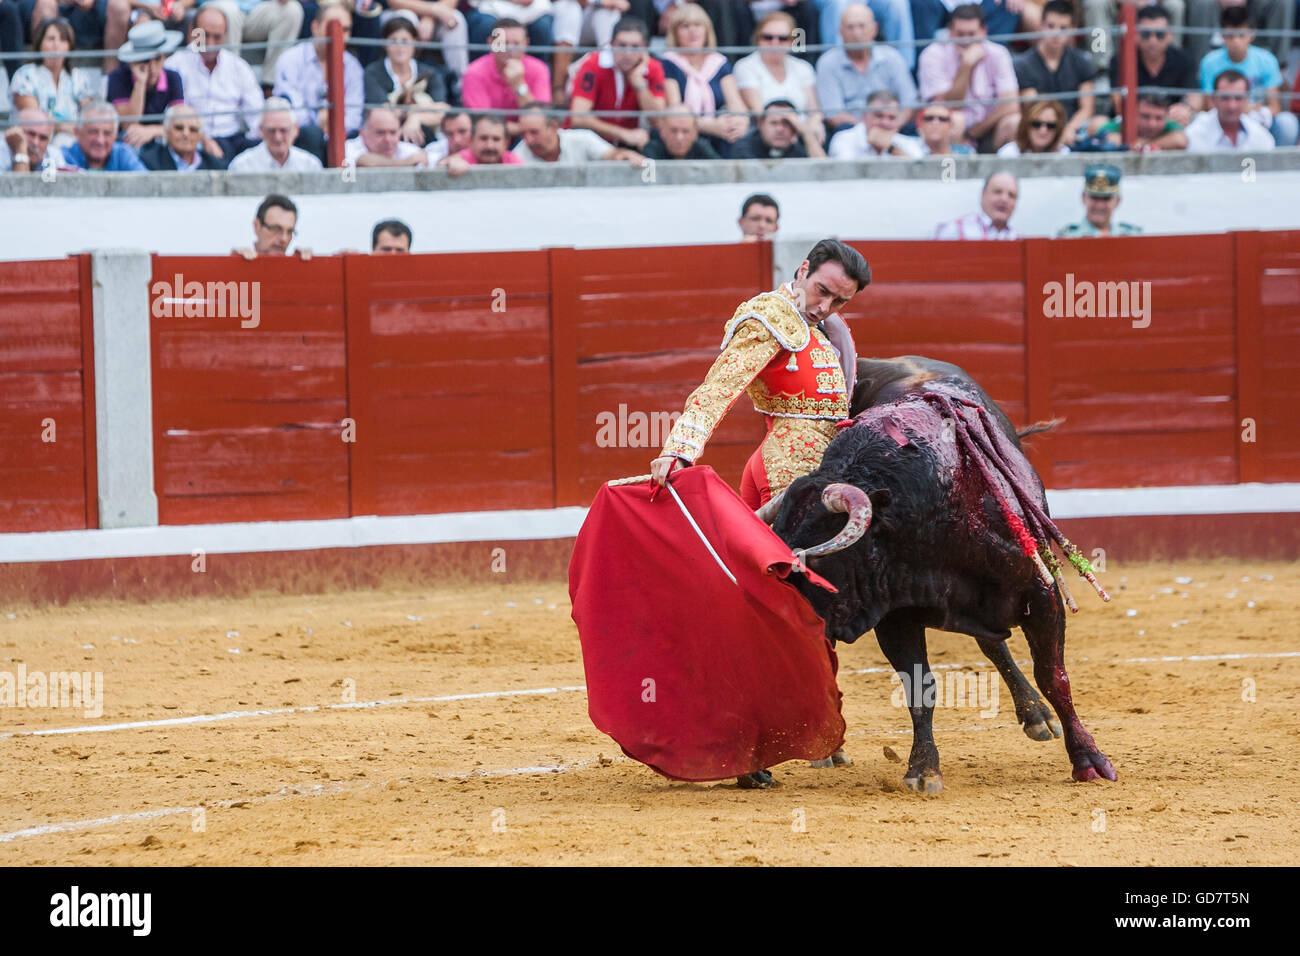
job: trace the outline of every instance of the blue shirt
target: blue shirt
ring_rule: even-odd
[[[94,171],[120,171],[147,172],[147,168],[143,165],[136,152],[121,141],[114,143],[104,169]],[[63,149],[63,156],[68,165],[89,170],[88,161],[79,143],[75,143]]]
[[[1263,100],[1265,90],[1282,86],[1282,78],[1277,59],[1273,53],[1253,45],[1248,48],[1246,58],[1240,63],[1231,60],[1225,48],[1214,49],[1202,58],[1199,70],[1199,81],[1201,89],[1208,93],[1213,92],[1215,78],[1225,70],[1234,69],[1244,74],[1250,82],[1250,93],[1252,101]]]
[[[860,113],[865,109],[867,98],[878,90],[891,90],[897,97],[902,109],[913,108],[918,101],[918,90],[902,55],[893,48],[877,44],[872,46],[866,72],[859,72],[842,47],[835,47],[824,52],[816,63],[817,89],[819,104],[828,118],[841,112]]]

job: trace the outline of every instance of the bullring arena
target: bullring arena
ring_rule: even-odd
[[[587,719],[580,654],[563,582],[548,580],[474,584],[155,602],[94,601],[44,609],[8,603],[3,657],[63,670],[102,669],[108,708],[96,722],[56,710],[28,711],[4,728],[10,781],[0,809],[0,862],[6,865],[847,864],[1235,865],[1291,863],[1296,855],[1296,690],[1300,661],[1294,642],[1300,586],[1290,562],[1188,561],[1133,564],[1104,574],[1113,604],[1089,603],[1069,624],[1066,650],[1080,712],[1120,774],[1118,783],[1073,784],[1063,746],[1026,739],[1009,709],[985,718],[978,707],[939,708],[935,730],[945,758],[945,793],[929,799],[902,788],[902,763],[911,737],[905,710],[893,707],[886,663],[870,639],[840,651],[850,768],[816,769],[792,763],[775,769],[782,786],[769,792],[670,782],[626,758]],[[932,634],[932,664],[971,670],[982,661],[969,637]],[[346,680],[355,680],[355,701],[344,702]],[[1017,635],[1015,657],[1028,657]]]

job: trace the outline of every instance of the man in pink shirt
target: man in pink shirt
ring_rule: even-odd
[[[933,43],[922,52],[918,63],[919,91],[923,101],[943,101],[953,104],[968,100],[986,101],[1005,100],[1001,102],[979,103],[963,106],[958,112],[964,121],[965,135],[976,144],[981,153],[993,152],[1015,136],[1020,121],[1019,88],[1010,52],[1003,45],[988,41],[984,10],[976,4],[965,4],[953,10],[949,20],[949,43]]]
[[[437,165],[446,167],[451,178],[460,176],[475,165],[524,165],[524,161],[517,155],[507,149],[506,124],[499,115],[480,115],[474,122],[470,147],[445,157]]]
[[[461,103],[470,110],[516,110],[531,103],[548,101],[551,93],[550,71],[541,60],[524,54],[528,44],[527,29],[515,19],[503,18],[497,21],[490,35],[492,52],[473,61],[464,74],[461,87]],[[507,117],[509,135],[512,139],[519,135],[516,113]]]

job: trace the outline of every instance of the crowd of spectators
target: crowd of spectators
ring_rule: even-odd
[[[1070,31],[1114,25],[1115,0],[747,0],[209,0],[0,0],[0,48],[11,54],[0,74],[7,119],[0,170],[303,170],[319,168],[328,158],[327,35],[336,20],[350,43],[343,55],[344,166],[439,166],[456,176],[475,165],[734,158],[913,158],[932,154],[1103,151],[1125,148],[1112,35]],[[1138,150],[1259,150],[1296,145],[1300,124],[1283,72],[1292,38],[1257,33],[1294,27],[1296,0],[1138,0]],[[1043,31],[1034,41],[1005,43],[991,38],[1019,31]],[[108,50],[103,56],[74,57],[76,50]],[[1204,29],[1177,37],[1182,25]]]

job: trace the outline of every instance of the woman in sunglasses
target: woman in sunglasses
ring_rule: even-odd
[[[1066,120],[1064,109],[1056,100],[1044,100],[1029,105],[1023,112],[1016,136],[997,150],[998,156],[1011,157],[1032,153],[1069,152],[1069,147],[1062,143]]]
[[[825,143],[825,128],[816,92],[816,72],[808,62],[790,53],[796,28],[795,19],[786,12],[774,11],[762,16],[754,30],[753,41],[758,50],[739,60],[734,69],[736,84],[747,108],[753,114],[761,113],[764,105],[774,100],[784,100],[792,103],[805,124],[817,133],[819,142]]]

